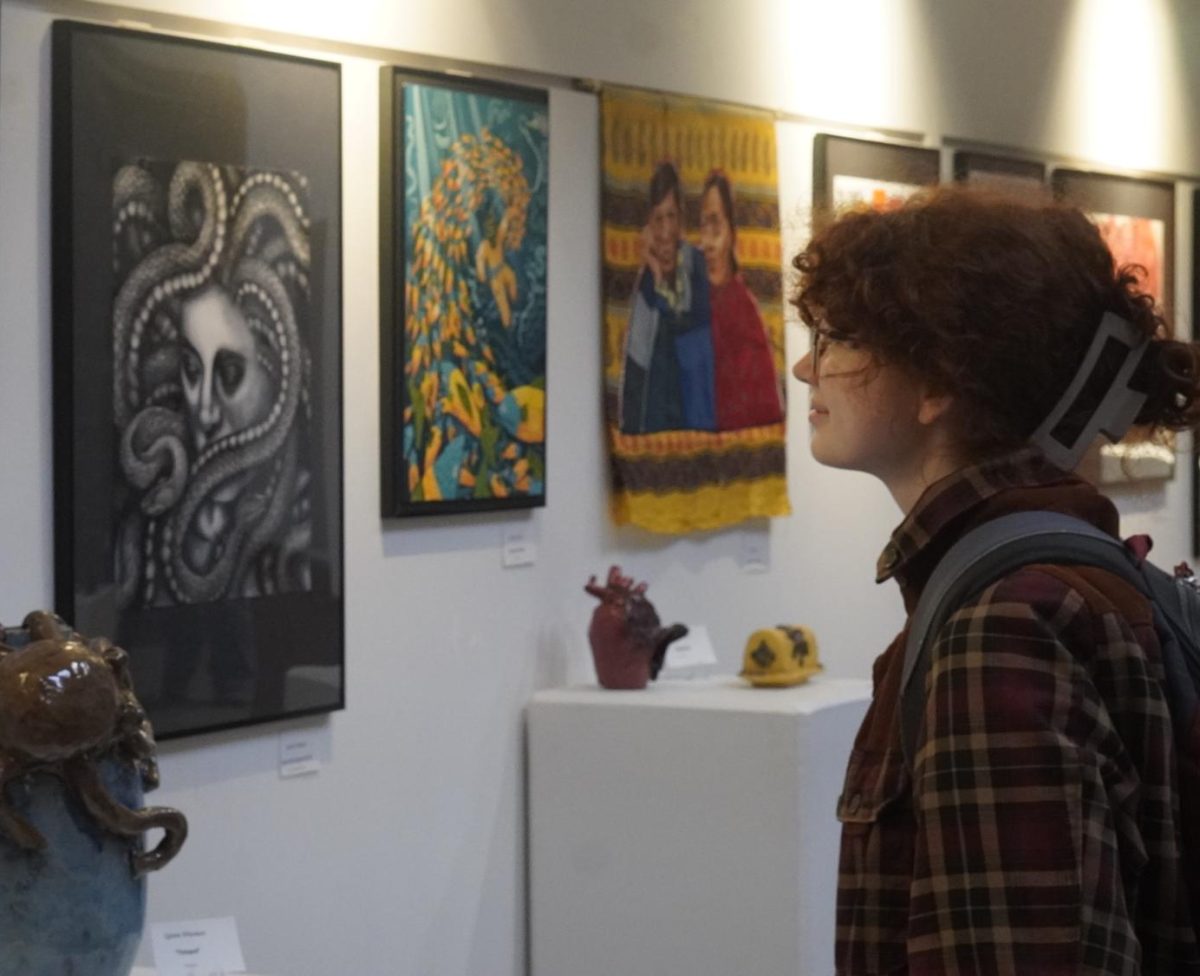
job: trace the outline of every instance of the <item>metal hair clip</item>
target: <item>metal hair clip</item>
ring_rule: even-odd
[[[1046,419],[1030,438],[1030,442],[1041,449],[1050,461],[1066,471],[1075,469],[1099,432],[1115,443],[1127,432],[1147,398],[1147,393],[1133,388],[1131,382],[1149,346],[1149,339],[1127,320],[1111,312],[1106,312],[1078,371]],[[1080,402],[1085,395],[1099,401],[1089,417],[1083,420],[1078,419]],[[1102,383],[1103,397],[1097,397]]]

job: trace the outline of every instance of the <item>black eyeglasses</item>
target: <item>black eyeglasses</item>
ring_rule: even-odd
[[[863,343],[850,334],[826,325],[820,325],[812,328],[812,349],[813,371],[814,378],[819,379],[822,361],[831,348],[843,348],[849,351],[856,351],[863,348]]]

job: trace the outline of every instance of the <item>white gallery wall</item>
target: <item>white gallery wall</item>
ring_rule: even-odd
[[[163,787],[153,798],[186,811],[193,833],[179,859],[151,882],[150,921],[235,916],[250,971],[275,976],[517,976],[526,970],[522,707],[536,688],[593,680],[585,632],[593,604],[581,585],[614,563],[645,580],[663,618],[707,625],[724,671],[738,669],[744,637],[758,626],[797,621],[815,628],[829,674],[862,677],[901,621],[898,593],[873,584],[874,561],[900,514],[880,487],[861,476],[822,469],[807,456],[804,391],[790,382],[789,485],[793,516],[675,540],[612,526],[608,520],[601,401],[598,102],[551,75],[646,86],[778,109],[782,214],[789,253],[804,239],[814,126],[904,136],[933,145],[947,139],[1009,147],[1105,168],[1174,174],[1181,177],[1180,228],[1190,228],[1190,174],[1200,173],[1200,9],[1192,2],[1089,0],[720,0],[472,0],[293,2],[213,0],[132,0],[121,7],[83,0],[2,0],[0,20],[0,442],[0,619],[11,624],[52,600],[49,24],[64,16],[239,40],[338,61],[343,65],[344,433],[347,709],[326,718],[206,736],[162,746]],[[540,73],[550,88],[551,136],[547,507],[529,512],[382,522],[378,515],[378,71],[383,61]],[[1184,461],[1174,481],[1120,496],[1126,531],[1151,531],[1163,565],[1189,556],[1191,467]],[[278,736],[288,726],[311,731],[322,750],[319,774],[284,780],[278,776]],[[533,566],[502,568],[501,537],[516,525],[538,545]],[[1191,236],[1181,234],[1177,253],[1180,308],[1190,308]],[[769,571],[743,572],[739,557],[747,540],[769,545]],[[804,352],[804,332],[793,322],[786,327],[790,358]]]

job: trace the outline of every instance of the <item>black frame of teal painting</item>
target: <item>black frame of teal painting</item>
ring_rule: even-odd
[[[339,709],[345,704],[342,428],[341,72],[338,64],[159,34],[58,20],[52,27],[52,261],[55,609],[84,636],[106,636],[128,652],[136,688],[161,740]]]
[[[381,71],[381,282],[380,343],[381,514],[384,518],[530,508],[546,504],[546,312],[549,144],[547,91],[387,67]]]

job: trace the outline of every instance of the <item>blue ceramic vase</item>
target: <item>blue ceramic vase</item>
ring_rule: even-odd
[[[136,876],[131,864],[131,842],[101,828],[59,777],[46,773],[33,773],[12,781],[5,792],[10,806],[46,837],[47,845],[44,851],[28,851],[17,846],[0,832],[0,976],[129,976],[143,931],[146,902],[146,878]],[[143,791],[140,775],[133,763],[110,760],[100,765],[99,774],[113,797],[129,808],[142,807]]]

